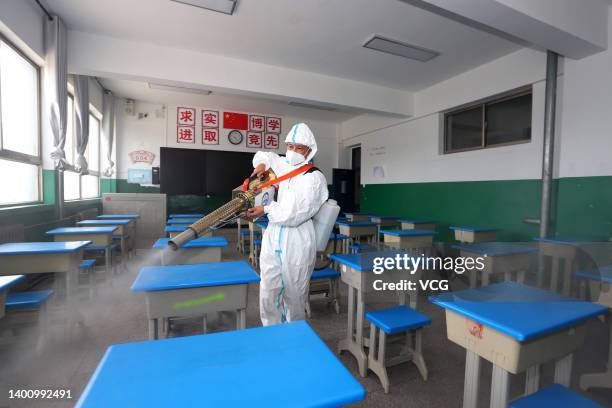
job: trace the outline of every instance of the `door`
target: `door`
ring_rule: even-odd
[[[351,212],[355,211],[355,196],[354,198],[355,188],[354,184],[355,180],[355,171],[351,169],[340,169],[334,168],[332,175],[332,198],[336,200],[341,208],[341,212]]]

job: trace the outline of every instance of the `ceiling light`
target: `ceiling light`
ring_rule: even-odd
[[[170,0],[172,1],[189,5],[226,14],[232,15],[235,10],[235,8],[238,0]]]
[[[167,85],[151,83],[148,83],[149,88],[151,89],[167,91],[176,92],[189,93],[198,94],[209,95],[213,92],[206,89],[184,87]]]
[[[414,60],[425,62],[430,60],[440,55],[438,52],[412,45],[400,42],[400,41],[390,39],[377,35],[375,35],[363,45],[364,47]]]

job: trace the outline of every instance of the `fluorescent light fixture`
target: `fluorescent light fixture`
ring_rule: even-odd
[[[379,35],[375,35],[363,45],[364,47],[414,60],[426,62],[440,55],[438,52],[420,47],[412,45],[395,40],[385,38]]]
[[[211,95],[212,91],[206,89],[192,88],[176,86],[167,85],[151,83],[148,83],[149,88],[151,89],[167,91],[176,92],[189,93],[207,95]]]
[[[324,106],[300,102],[299,102],[292,101],[288,103],[288,105],[296,107],[314,109],[326,111],[336,111],[337,109],[333,107]]]
[[[232,15],[235,10],[235,8],[238,0],[170,0],[172,1],[189,5],[230,15]]]

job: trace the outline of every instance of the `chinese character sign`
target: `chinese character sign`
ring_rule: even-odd
[[[196,111],[194,108],[190,108],[178,107],[177,110],[177,124],[184,126],[195,126],[195,121]]]
[[[261,148],[262,146],[262,133],[249,131],[248,133],[247,131],[247,137],[246,144],[247,142],[247,147],[252,148]]]
[[[202,127],[207,128],[218,128],[219,126],[219,112],[217,111],[207,110],[203,110],[202,113]]]
[[[215,145],[219,144],[219,133],[218,129],[211,129],[203,128],[202,131],[202,144]]]
[[[271,133],[281,133],[281,119],[277,117],[266,117],[266,132]]]
[[[264,142],[264,148],[267,149],[278,149],[279,147],[279,134],[269,133],[265,135]]]
[[[136,150],[138,151],[133,151],[128,154],[132,162],[132,163],[136,164],[137,163],[141,163],[152,164],[156,157],[154,153],[148,151],[142,150]]]
[[[266,129],[264,129],[265,125],[265,120],[264,116],[254,115],[250,115],[249,118],[249,130],[257,132],[262,132]]]
[[[177,143],[195,143],[195,127],[185,126],[177,126]]]

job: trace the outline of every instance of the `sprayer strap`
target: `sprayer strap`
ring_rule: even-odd
[[[271,180],[255,188],[255,190],[259,190],[274,185],[283,181],[294,177],[298,175],[306,172],[315,166],[312,164],[306,164],[273,180]]]

